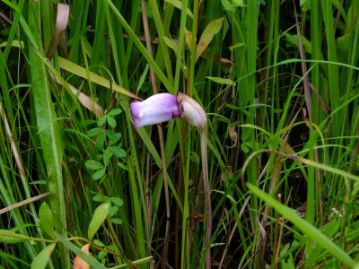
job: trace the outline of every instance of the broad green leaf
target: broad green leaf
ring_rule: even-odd
[[[16,233],[12,231],[6,230],[0,230],[0,243],[10,244],[22,242],[28,239],[24,236],[20,234]]]
[[[97,126],[101,126],[105,125],[107,118],[106,114],[105,116],[102,116],[97,122]]]
[[[109,144],[112,145],[116,143],[121,139],[122,135],[119,133],[115,133],[114,131],[110,130],[108,130],[106,136],[107,134],[107,136],[109,140]]]
[[[121,225],[123,223],[122,219],[118,218],[112,218],[111,220],[113,224],[116,224]]]
[[[110,127],[115,128],[117,124],[116,125],[116,120],[111,116],[107,116],[107,122]]]
[[[104,152],[103,155],[103,161],[105,165],[106,167],[107,165],[114,154],[108,147]]]
[[[109,210],[108,216],[111,218],[119,211],[119,207],[115,205],[113,206],[111,206]]]
[[[212,40],[215,35],[219,32],[222,26],[224,18],[220,18],[218,19],[212,20],[206,27],[203,32],[200,38],[199,42],[197,46],[196,55],[196,61],[199,58],[208,46]]]
[[[104,132],[106,131],[102,132],[97,136],[96,141],[96,147],[99,148],[103,148],[104,146],[104,145],[106,138],[106,132]]]
[[[112,203],[118,206],[123,206],[124,202],[123,199],[116,197],[111,197],[110,200]]]
[[[45,248],[36,256],[31,264],[31,269],[45,269],[50,259],[52,253],[56,245],[54,242],[53,244],[51,244]]]
[[[94,245],[101,248],[105,248],[106,246],[104,243],[99,240],[95,239],[94,239],[92,243],[94,244],[92,245]]]
[[[45,202],[40,206],[39,213],[40,225],[42,229],[45,233],[51,237],[55,236],[54,235],[54,225],[53,216],[52,212],[50,208],[46,202]]]
[[[127,154],[125,150],[120,146],[116,146],[108,148],[112,151],[115,156],[119,158],[123,158],[127,156]]]
[[[235,84],[235,82],[233,80],[219,77],[213,77],[207,76],[206,78],[216,83],[225,85],[234,86]]]
[[[107,201],[106,198],[107,200],[106,196],[105,196],[102,194],[98,194],[100,193],[96,194],[97,195],[93,196],[92,200],[96,202],[100,202]]]
[[[105,220],[108,215],[109,209],[109,205],[108,203],[104,203],[97,207],[92,217],[92,219],[89,225],[88,230],[88,238],[91,242],[98,230],[104,222]]]
[[[99,134],[104,132],[104,129],[100,128],[92,128],[94,129],[90,129],[87,133],[88,136],[90,137],[94,137],[98,135],[99,135]]]
[[[99,170],[92,174],[92,179],[94,180],[98,180],[102,178],[105,174],[106,170],[106,168],[103,168]]]
[[[268,194],[264,192],[257,187],[253,185],[248,183],[247,185],[250,191],[276,210],[278,212],[285,218],[291,222],[300,230],[317,244],[330,253],[339,260],[351,267],[356,267],[356,262],[345,252],[326,236],[318,229],[297,214],[296,211],[282,204]]]
[[[86,161],[85,165],[87,169],[92,170],[98,170],[104,168],[104,166],[101,162],[94,160],[90,160]]]
[[[122,113],[122,109],[120,108],[115,108],[117,109],[113,109],[106,115],[113,116],[114,116],[118,115]]]

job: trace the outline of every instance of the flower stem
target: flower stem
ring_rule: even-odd
[[[206,128],[200,132],[201,153],[202,165],[203,180],[203,184],[205,199],[205,219],[206,231],[204,243],[204,248],[207,248],[206,263],[206,269],[211,268],[211,258],[210,241],[212,230],[212,216],[211,197],[211,193],[209,181],[208,176],[208,164],[207,141],[207,130]]]

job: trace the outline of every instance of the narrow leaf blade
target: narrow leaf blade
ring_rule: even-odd
[[[212,20],[206,27],[201,36],[197,47],[196,54],[196,61],[199,58],[208,46],[212,40],[215,35],[219,32],[222,27],[224,18],[220,18],[218,19]]]
[[[282,204],[266,193],[261,190],[257,187],[253,185],[248,183],[247,185],[250,191],[271,206],[282,215],[296,226],[300,230],[320,246],[326,250],[334,256],[339,260],[351,267],[355,267],[356,265],[355,261],[346,253],[326,236],[322,232],[305,220],[300,217],[294,210]]]
[[[0,230],[0,243],[10,244],[22,242],[26,240],[26,237],[23,236],[15,232],[8,230]]]
[[[219,77],[213,77],[207,76],[206,78],[216,83],[230,86],[234,86],[235,84],[235,82],[233,80]]]
[[[54,242],[53,244],[51,244],[45,248],[36,256],[31,264],[31,269],[44,269],[48,263],[50,259],[52,253],[56,245]]]

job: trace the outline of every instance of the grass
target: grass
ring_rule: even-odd
[[[56,5],[51,1],[2,0],[0,7],[0,268],[71,268],[75,256],[79,255],[94,268],[265,268],[356,268],[358,263],[359,123],[358,65],[359,57],[359,1],[353,1],[257,1],[139,0],[71,1],[69,24],[50,60],[46,56],[55,33]],[[204,189],[201,153],[203,142],[195,129],[180,119],[152,127],[134,129],[129,104],[132,99],[144,99],[157,92],[178,93],[185,92],[202,104],[207,114],[208,179],[210,184],[212,233],[208,245],[206,236],[207,218]],[[90,243],[90,257],[81,253],[81,246]]]

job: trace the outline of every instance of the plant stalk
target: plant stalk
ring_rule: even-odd
[[[211,258],[210,241],[212,230],[212,214],[211,197],[211,193],[208,175],[208,163],[207,140],[207,127],[200,131],[200,138],[201,154],[202,164],[203,182],[203,186],[205,198],[205,222],[206,230],[204,244],[204,248],[207,248],[206,263],[206,267],[207,269],[211,268]]]

